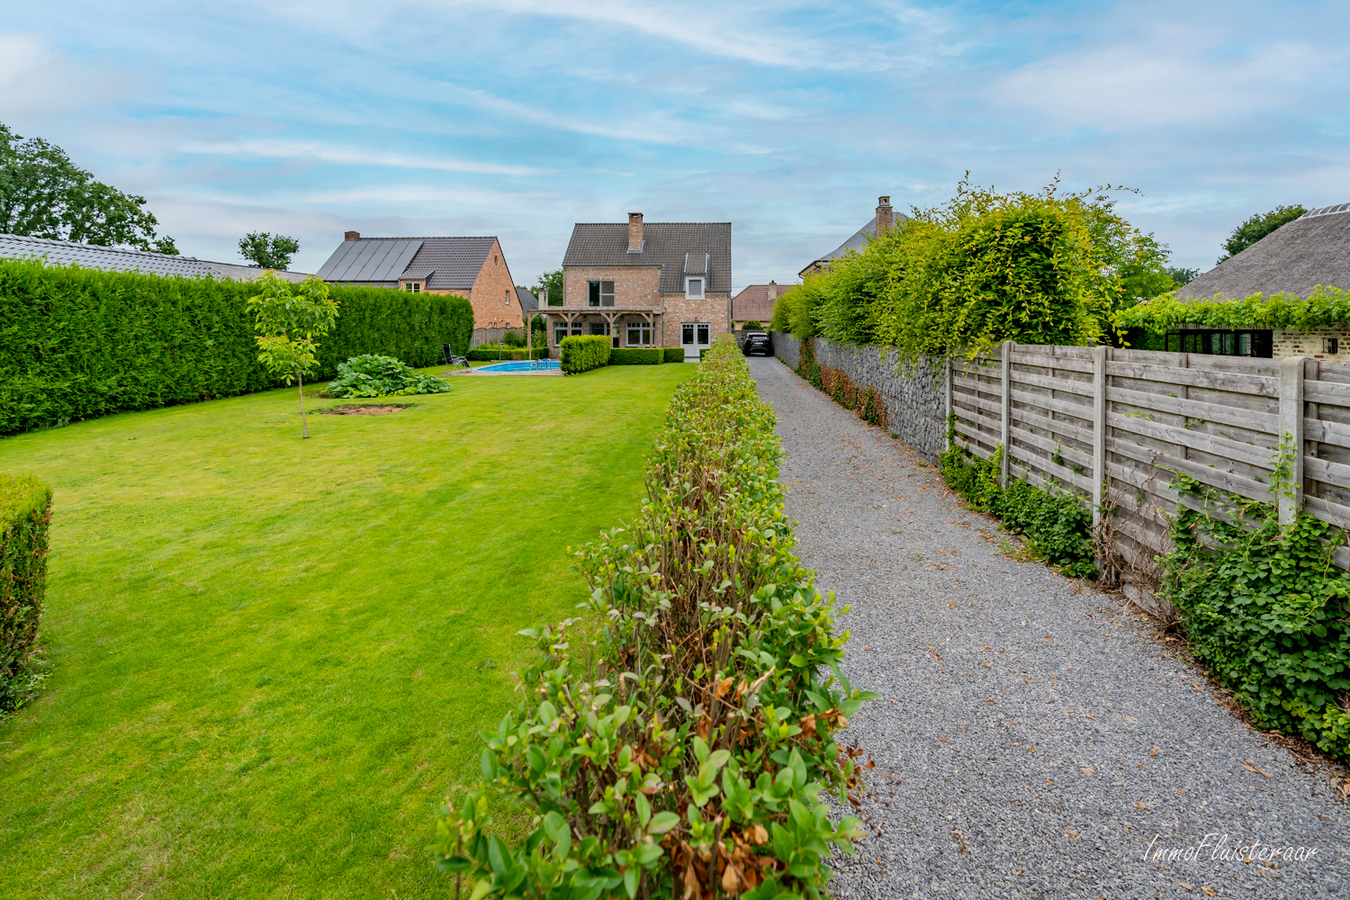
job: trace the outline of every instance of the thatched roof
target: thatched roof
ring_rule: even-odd
[[[1241,299],[1257,292],[1267,295],[1286,291],[1305,299],[1318,285],[1350,290],[1350,203],[1309,211],[1179,289],[1178,296],[1205,299],[1221,294],[1230,299]]]

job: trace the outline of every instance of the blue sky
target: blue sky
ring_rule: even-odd
[[[574,221],[621,221],[632,210],[652,221],[732,221],[735,284],[785,280],[868,221],[880,193],[901,207],[940,204],[967,169],[975,183],[1033,190],[1060,172],[1067,188],[1122,183],[1142,193],[1121,195],[1119,210],[1172,247],[1176,264],[1208,269],[1238,221],[1286,202],[1320,207],[1350,199],[1350,4],[1229,2],[951,3],[648,2],[256,0],[194,4],[116,0],[38,4],[8,0],[0,25],[0,123],[59,144],[100,179],[145,197],[183,253],[209,259],[237,260],[237,238],[254,229],[292,234],[302,246],[293,267],[314,272],[350,228],[369,235],[497,234],[518,284],[558,266]]]

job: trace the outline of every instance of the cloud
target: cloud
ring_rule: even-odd
[[[49,118],[89,108],[129,94],[134,87],[134,81],[121,71],[102,66],[82,64],[56,51],[46,37],[36,34],[11,31],[0,33],[0,120],[9,123],[19,119]]]
[[[271,159],[296,159],[310,162],[354,166],[384,167],[412,170],[433,170],[490,175],[520,176],[547,174],[555,170],[457,159],[442,157],[422,157],[405,154],[371,151],[319,142],[308,142],[278,139],[250,139],[224,142],[191,142],[181,145],[181,151],[190,154],[205,154],[230,157],[247,157]]]

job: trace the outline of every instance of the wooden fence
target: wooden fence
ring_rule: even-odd
[[[1111,509],[1115,545],[1129,567],[1140,570],[1168,548],[1169,516],[1179,503],[1196,503],[1168,486],[1177,472],[1206,485],[1250,499],[1278,502],[1281,522],[1291,522],[1300,508],[1342,529],[1350,529],[1350,367],[1300,358],[1273,360],[1122,349],[1020,345],[1007,341],[995,353],[972,360],[955,359],[946,382],[946,408],[956,416],[955,440],[975,455],[987,459],[1002,445],[1002,480],[1011,475],[1041,487],[1074,494],[1092,507],[1095,524]],[[1299,451],[1292,456],[1292,495],[1273,497],[1270,488],[1282,435]],[[1334,561],[1350,569],[1350,551],[1341,546]]]

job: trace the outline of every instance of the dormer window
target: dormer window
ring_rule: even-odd
[[[686,297],[690,299],[703,299],[705,295],[704,292],[704,279],[701,277],[687,277],[685,291]]]
[[[402,290],[411,293],[421,293],[423,289],[423,283],[420,281],[408,281],[402,283]]]

